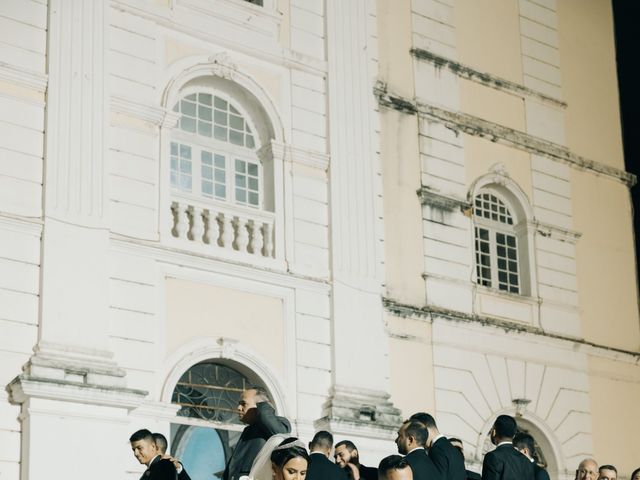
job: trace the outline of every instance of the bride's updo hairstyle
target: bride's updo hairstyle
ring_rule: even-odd
[[[293,458],[302,457],[309,463],[309,454],[308,454],[304,444],[296,437],[289,437],[282,441],[272,452],[270,458],[272,464],[280,469],[282,469],[287,462]]]

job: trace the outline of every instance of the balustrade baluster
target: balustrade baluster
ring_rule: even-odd
[[[236,241],[236,246],[239,252],[247,253],[247,247],[249,243],[248,220],[247,218],[238,216],[236,223],[236,234],[237,232]]]
[[[204,231],[203,212],[201,208],[193,206],[189,207],[189,211],[191,219],[190,239],[197,242],[201,242],[203,238]]]
[[[205,220],[205,233],[203,238],[205,242],[210,245],[218,246],[218,240],[220,233],[220,227],[218,221],[217,215],[210,210],[206,210],[203,215]]]
[[[233,241],[235,236],[234,232],[233,217],[228,214],[222,214],[224,215],[222,223],[223,227],[222,238],[223,247],[228,248],[232,248]]]
[[[274,244],[272,236],[273,236],[273,226],[269,223],[265,223],[262,228],[263,235],[264,241],[264,255],[270,258],[274,256]]]
[[[262,251],[264,243],[263,241],[261,223],[255,220],[251,222],[251,240],[250,244],[253,254],[260,256],[264,256],[263,255]]]
[[[174,221],[174,225],[172,231],[173,235],[178,238],[184,239],[189,229],[189,220],[187,210],[188,206],[183,203],[179,202],[174,202],[171,207],[173,212]]]

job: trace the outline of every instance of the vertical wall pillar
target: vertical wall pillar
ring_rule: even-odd
[[[333,431],[358,435],[358,430],[382,429],[394,433],[400,422],[399,412],[389,401],[388,341],[385,333],[382,304],[383,262],[382,188],[378,152],[378,114],[372,88],[376,77],[376,2],[365,0],[342,1],[330,0],[327,4],[327,37],[330,143],[330,194],[333,341],[333,393],[325,408],[323,422],[328,423]]]
[[[89,0],[49,0],[47,72],[49,80],[46,111],[45,138],[44,220],[40,288],[40,324],[38,342],[33,355],[19,376],[10,384],[11,400],[22,405],[22,480],[46,478],[51,474],[49,467],[74,451],[74,462],[65,462],[65,476],[75,478],[95,469],[95,447],[88,446],[97,438],[103,445],[126,441],[126,411],[138,404],[145,392],[125,389],[125,374],[112,359],[108,343],[109,266],[108,261],[109,235],[107,212],[104,135],[106,130],[105,51],[108,3]],[[116,465],[100,465],[98,478],[112,478],[121,474]]]

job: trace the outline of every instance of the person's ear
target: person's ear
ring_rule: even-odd
[[[277,467],[272,462],[272,476],[273,478],[277,478]]]

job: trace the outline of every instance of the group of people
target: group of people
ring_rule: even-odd
[[[318,431],[307,447],[300,439],[290,436],[291,424],[286,418],[277,416],[266,391],[254,386],[242,392],[237,409],[241,421],[246,425],[225,467],[222,480],[486,480],[549,480],[549,475],[537,462],[535,442],[531,435],[517,431],[516,419],[507,415],[497,416],[490,433],[491,441],[497,447],[485,455],[481,475],[465,469],[463,443],[458,439],[446,437],[439,432],[434,416],[423,412],[414,414],[399,427],[395,441],[399,455],[395,454],[383,458],[377,468],[361,465],[357,446],[347,439],[333,445],[333,435],[327,431]],[[189,480],[189,476],[180,461],[166,454],[167,442],[163,435],[144,429],[136,432],[129,438],[135,458],[147,468],[140,480]],[[617,469],[611,465],[598,465],[596,461],[588,458],[581,462],[576,471],[575,480],[617,480]],[[631,480],[640,480],[640,467],[632,473]]]

